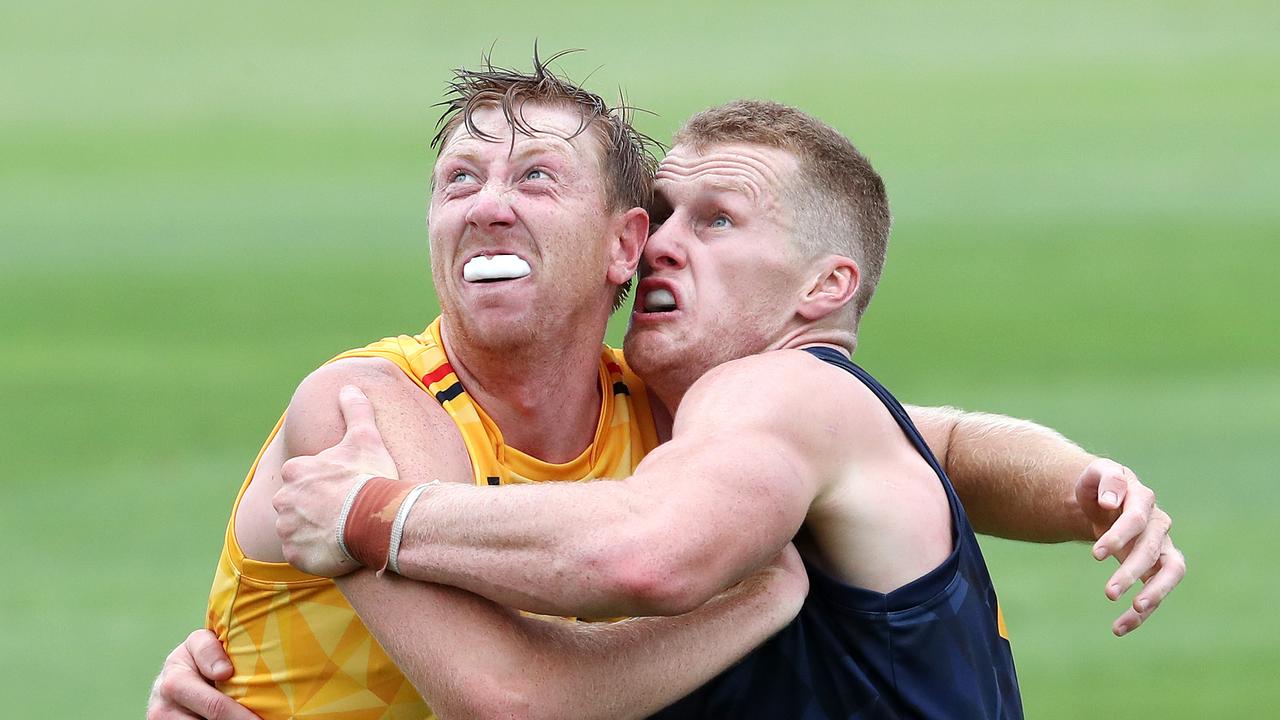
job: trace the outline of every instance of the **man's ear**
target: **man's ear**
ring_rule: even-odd
[[[856,262],[850,258],[838,255],[830,255],[815,263],[814,279],[800,301],[797,311],[804,318],[811,321],[819,320],[841,309],[851,302],[860,284],[860,271]]]
[[[612,236],[613,242],[610,261],[607,271],[607,280],[616,285],[622,285],[632,278],[635,273],[648,236],[649,222],[648,214],[643,208],[635,207],[618,217]]]

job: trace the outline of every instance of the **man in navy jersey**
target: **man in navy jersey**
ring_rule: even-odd
[[[572,615],[675,614],[694,607],[773,556],[795,535],[808,563],[813,595],[795,623],[744,662],[667,712],[707,716],[754,711],[761,717],[796,716],[880,715],[1017,716],[1016,684],[997,605],[966,519],[942,471],[895,401],[846,360],[882,262],[889,217],[878,176],[839,134],[796,111],[771,104],[744,103],[708,111],[690,122],[659,170],[655,221],[627,348],[630,361],[651,379],[651,391],[669,408],[679,408],[671,438],[626,481],[513,488],[429,487],[414,507],[397,561],[402,575],[453,584],[509,605]],[[285,499],[284,511],[345,496],[346,487],[319,466],[348,470],[349,461],[322,453]]]
[[[650,235],[626,348],[627,356],[674,418],[669,441],[651,452],[628,480],[493,489],[451,485],[428,488],[415,507],[397,558],[400,573],[418,580],[454,583],[505,605],[571,615],[679,614],[697,607],[776,555],[794,537],[809,570],[811,593],[799,618],[746,660],[662,714],[674,717],[1022,717],[1011,653],[990,579],[966,516],[945,475],[897,402],[849,362],[859,321],[880,275],[891,221],[882,182],[862,155],[840,134],[797,110],[767,102],[738,102],[701,113],[686,124],[658,169]],[[319,496],[315,483],[285,483],[289,503]]]
[[[812,590],[799,617],[779,635],[714,681],[662,713],[671,717],[1021,717],[1021,704],[1007,635],[991,581],[967,517],[944,472],[902,407],[878,383],[850,362],[860,318],[869,303],[884,262],[890,219],[883,183],[863,156],[837,131],[793,108],[766,102],[737,102],[698,114],[677,135],[656,176],[652,223],[625,352],[652,392],[675,415],[669,441],[648,455],[630,479],[487,489],[452,484],[427,487],[409,516],[397,557],[399,573],[418,580],[454,584],[503,604],[564,615],[677,614],[694,609],[772,558],[793,538],[806,561]],[[334,525],[307,526],[317,505],[341,498],[329,467],[304,470],[301,481],[286,484],[277,506],[299,521],[282,524],[284,546],[304,561],[332,543]],[[393,516],[399,505],[367,511]]]

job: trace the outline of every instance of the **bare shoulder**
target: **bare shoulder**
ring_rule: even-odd
[[[342,386],[355,385],[361,388],[374,404],[377,422],[392,455],[400,463],[396,448],[408,445],[406,436],[452,458],[458,453],[461,443],[456,427],[442,407],[403,373],[393,362],[380,358],[347,358],[323,366],[310,373],[299,385],[290,401],[281,430],[265,450],[236,512],[235,525],[236,538],[246,556],[262,561],[283,563],[284,559],[275,529],[276,515],[271,499],[281,486],[280,469],[289,458],[316,454],[338,443],[345,433],[345,425],[337,399]]]
[[[393,363],[384,358],[347,358],[322,366],[308,375],[300,384],[291,399],[281,433],[288,457],[314,454],[334,445],[342,438],[345,429],[337,399],[342,387],[348,385],[360,387],[376,408],[380,430],[386,421],[401,419],[407,412],[415,415],[415,424],[421,429],[453,427],[447,413]]]
[[[829,479],[846,476],[850,467],[880,466],[910,460],[913,450],[896,421],[873,391],[848,372],[798,349],[767,352],[726,363],[704,374],[687,393],[675,417],[674,436],[704,442],[712,438],[733,438],[739,447],[747,443],[759,452],[786,453],[788,457],[804,458],[818,475]]]
[[[862,420],[864,416],[878,417],[884,415],[883,406],[869,388],[843,370],[824,362],[804,351],[787,349],[757,354],[725,363],[707,372],[688,391],[677,415],[714,414],[722,418],[727,416],[774,424],[811,426],[815,423],[846,422]]]

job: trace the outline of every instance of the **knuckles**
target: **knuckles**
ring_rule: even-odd
[[[160,697],[167,702],[175,702],[180,695],[182,687],[183,681],[177,672],[172,668],[166,667],[161,676],[157,684]]]
[[[310,457],[295,457],[284,462],[281,467],[281,477],[284,484],[287,485],[299,482],[305,475]]]
[[[349,437],[359,445],[370,446],[381,444],[381,438],[376,428],[366,425],[362,425],[350,429]]]

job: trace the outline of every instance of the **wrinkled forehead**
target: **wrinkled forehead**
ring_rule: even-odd
[[[476,128],[474,134],[466,122],[460,122],[441,144],[440,157],[461,152],[476,152],[482,149],[492,151],[492,146],[500,145],[508,148],[533,143],[570,155],[597,151],[590,128],[583,129],[583,114],[572,105],[534,102],[516,102],[511,111],[520,115],[518,124],[508,118],[497,101],[480,103],[471,112],[471,124]]]
[[[655,191],[671,200],[673,196],[701,190],[715,190],[739,193],[755,204],[772,204],[778,200],[798,169],[798,161],[793,154],[780,148],[744,143],[731,143],[702,146],[683,144],[674,146],[661,161],[655,179]]]
[[[654,178],[654,190],[667,194],[693,188],[739,192],[753,202],[777,201],[795,173],[799,163],[791,153],[776,147],[735,142],[704,146],[676,145],[658,165],[658,174]]]

